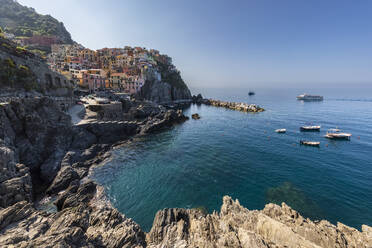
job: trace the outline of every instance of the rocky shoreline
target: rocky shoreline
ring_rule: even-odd
[[[89,169],[100,164],[108,158],[113,147],[138,135],[145,135],[168,128],[187,119],[181,111],[167,110],[158,105],[147,102],[122,100],[124,117],[112,116],[110,122],[106,113],[97,114],[98,120],[92,119],[80,125],[72,125],[69,117],[51,98],[20,99],[0,106],[1,131],[0,136],[0,167],[2,172],[0,179],[0,247],[7,247],[372,247],[372,229],[367,226],[362,226],[362,232],[341,224],[333,225],[326,221],[314,222],[301,216],[285,204],[281,206],[270,204],[260,211],[250,211],[228,197],[224,198],[220,213],[207,214],[197,209],[170,209],[160,210],[156,215],[152,229],[147,234],[141,230],[140,226],[120,213],[107,202],[102,187],[88,179]],[[34,201],[44,196],[53,196],[57,212],[38,210]]]

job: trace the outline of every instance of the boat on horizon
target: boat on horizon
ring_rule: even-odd
[[[312,125],[314,126],[302,126],[300,127],[300,131],[310,131],[308,132],[313,131],[317,131],[319,132],[321,127],[320,125],[316,126]]]
[[[251,96],[255,95],[255,92],[251,91],[250,92],[249,90],[248,95]]]
[[[329,129],[324,137],[330,139],[337,139],[350,140],[350,139],[352,135],[353,134],[348,133],[344,133],[340,131],[342,130],[335,128],[337,129]]]
[[[317,95],[312,95],[304,93],[305,94],[302,94],[298,96],[297,95],[297,100],[308,101],[323,101],[323,96]]]

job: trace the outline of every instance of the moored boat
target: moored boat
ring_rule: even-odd
[[[297,96],[297,100],[308,101],[323,101],[323,96],[317,95],[302,94],[302,95]]]
[[[302,131],[320,131],[321,126],[319,125],[317,126],[301,126],[300,129]]]
[[[300,145],[313,146],[318,147],[320,146],[320,142],[314,141],[307,141],[301,140],[300,143]]]
[[[350,140],[351,137],[353,135],[349,133],[344,133],[339,129],[329,129],[324,137],[331,139],[339,139]]]
[[[286,129],[276,129],[275,132],[280,133],[286,133]]]

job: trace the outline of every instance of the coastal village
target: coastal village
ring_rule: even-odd
[[[105,48],[94,51],[76,43],[72,44],[67,44],[63,43],[54,36],[36,35],[31,37],[19,38],[10,33],[4,32],[4,37],[16,43],[19,47],[36,46],[47,47],[51,52],[42,56],[46,61],[50,69],[63,75],[76,86],[82,89],[86,89],[91,93],[101,90],[108,89],[129,94],[133,94],[138,93],[147,79],[155,79],[160,82],[162,78],[161,69],[171,72],[177,72],[176,68],[172,63],[171,57],[159,53],[159,51],[154,49],[147,49],[143,47],[134,47],[126,46],[122,48]]]
[[[76,44],[71,45],[67,44],[51,44],[51,52],[47,57],[47,63],[52,70],[60,73],[70,80],[77,86],[87,89],[92,93],[98,90],[111,89],[118,92],[133,94],[137,93],[145,83],[146,79],[153,78],[161,82],[161,72],[158,65],[165,66],[168,71],[177,70],[172,64],[172,60],[169,56],[160,54],[158,50],[153,49],[147,50],[146,48],[125,46],[124,48],[105,48],[95,51]]]

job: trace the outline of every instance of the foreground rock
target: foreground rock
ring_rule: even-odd
[[[372,247],[372,228],[364,225],[362,233],[353,228],[348,227],[340,223],[336,226],[324,220],[316,222],[304,218],[294,210],[283,203],[281,207],[273,204],[269,204],[261,211],[251,211],[241,206],[238,201],[233,201],[230,197],[224,196],[220,213],[215,212],[207,215],[196,209],[165,209],[157,213],[151,231],[147,235],[147,242],[150,247],[243,247],[255,248],[274,247],[302,247],[306,248],[327,247],[358,247],[363,248]]]
[[[362,225],[362,232],[339,223],[335,226],[324,220],[315,222],[304,218],[295,211],[283,203],[281,207],[270,203],[262,210],[249,210],[241,206],[238,201],[233,201],[230,197],[224,196],[220,213],[207,214],[198,209],[165,209],[157,212],[151,231],[146,235],[138,225],[104,202],[102,189],[89,181],[81,185],[77,184],[69,187],[57,200],[61,210],[56,213],[48,213],[34,209],[32,205],[24,201],[0,210],[0,247],[153,247],[244,247],[251,248],[296,247],[307,248],[332,247],[343,248],[349,247],[358,248],[368,248],[372,246],[372,228]]]
[[[68,194],[64,200],[65,204],[62,210],[56,213],[48,213],[36,210],[32,205],[24,201],[15,204],[5,209],[0,210],[0,247],[146,247],[145,235],[137,224],[132,221],[121,214],[115,209],[108,205],[100,204],[100,195],[99,188],[93,182],[88,182],[77,187],[76,192]]]

